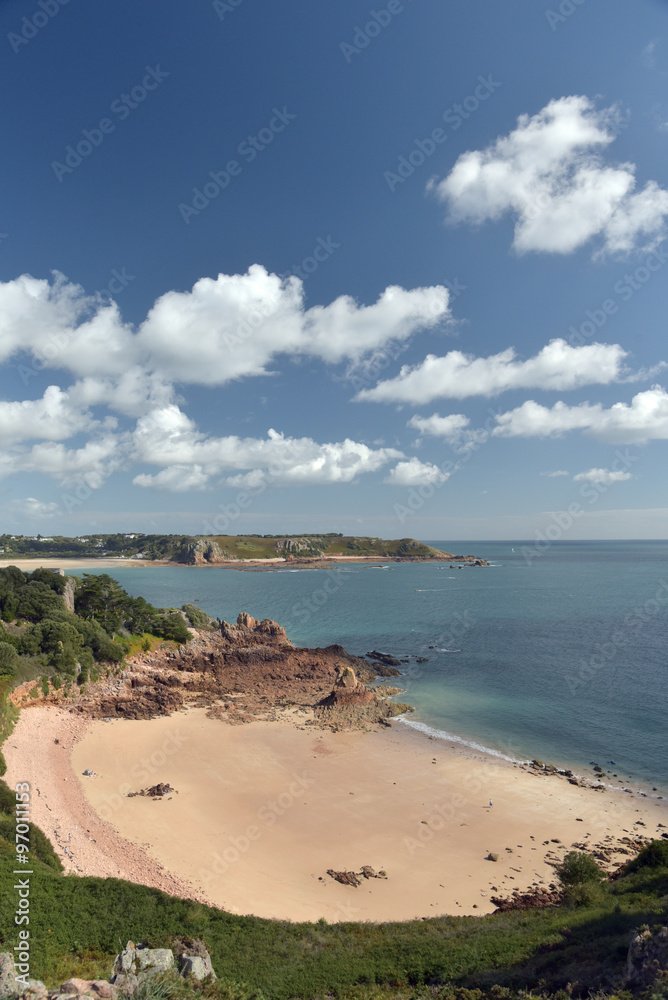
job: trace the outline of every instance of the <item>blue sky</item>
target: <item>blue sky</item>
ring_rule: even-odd
[[[665,441],[668,436],[668,367],[664,342],[668,213],[668,7],[655,1],[583,0],[488,2],[473,0],[269,4],[266,0],[106,0],[6,0],[0,6],[3,157],[0,228],[0,510],[6,530],[28,534],[126,530],[204,533],[320,531],[448,539],[667,537]]]

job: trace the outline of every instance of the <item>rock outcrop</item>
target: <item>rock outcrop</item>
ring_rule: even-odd
[[[377,671],[363,659],[352,655],[339,645],[313,649],[293,647],[283,627],[270,619],[258,621],[246,613],[240,613],[235,624],[220,622],[216,629],[193,629],[193,639],[177,649],[166,645],[153,651],[140,652],[128,661],[121,675],[90,683],[71,709],[98,718],[146,719],[169,714],[185,706],[208,707],[210,715],[235,724],[249,721],[253,718],[273,719],[280,708],[317,709],[315,723],[310,719],[308,724],[346,726],[385,719],[410,709],[388,701],[389,690],[373,692],[364,686],[377,678]],[[355,686],[351,685],[350,676],[355,678]]]
[[[383,690],[385,697],[370,689],[361,682],[350,665],[339,667],[339,673],[333,688],[329,695],[320,701],[316,707],[316,718],[322,723],[334,728],[348,728],[382,721],[411,710],[410,706],[388,701],[389,694],[399,693],[400,689]]]
[[[229,560],[230,555],[221,550],[217,542],[203,538],[199,538],[194,541],[186,543],[174,558],[175,562],[188,565],[202,565],[222,563]]]
[[[627,977],[635,987],[650,987],[660,975],[668,970],[668,927],[664,926],[658,929],[652,930],[645,924],[634,936],[631,942],[627,958]]]

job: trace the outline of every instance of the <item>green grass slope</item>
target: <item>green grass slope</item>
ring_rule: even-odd
[[[551,992],[569,987],[570,994],[586,996],[590,990],[608,987],[623,971],[632,930],[642,924],[656,924],[665,914],[665,895],[668,890],[668,866],[643,868],[613,883],[594,905],[514,912],[482,917],[440,917],[402,923],[295,924],[234,915],[119,880],[63,876],[38,861],[31,868],[31,974],[52,986],[75,974],[87,977],[107,976],[120,943],[130,939],[168,948],[176,935],[187,935],[205,940],[220,980],[211,996],[276,1000],[319,998],[451,997],[453,987],[482,990],[490,997],[504,998],[507,990],[534,989]],[[0,949],[11,950],[16,942],[13,850],[0,840]]]

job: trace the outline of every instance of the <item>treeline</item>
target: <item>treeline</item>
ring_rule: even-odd
[[[130,636],[147,633],[184,644],[190,637],[184,618],[179,612],[157,609],[141,598],[131,597],[117,582],[107,575],[85,574],[83,579],[67,578],[41,568],[27,574],[15,567],[0,569],[0,674],[13,675],[18,669],[21,657],[37,657],[56,672],[85,681],[97,662],[120,663],[130,649]],[[74,582],[74,612],[68,608],[64,597],[68,579]]]

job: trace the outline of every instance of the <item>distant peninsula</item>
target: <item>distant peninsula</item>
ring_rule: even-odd
[[[44,559],[54,560],[92,559],[140,561],[151,563],[197,566],[260,566],[289,562],[299,566],[312,566],[324,563],[355,561],[370,562],[423,562],[428,561],[455,562],[464,566],[487,566],[489,562],[477,556],[448,553],[411,538],[388,540],[373,537],[345,536],[338,533],[290,535],[150,535],[138,533],[117,533],[113,534],[91,534],[72,538],[63,536],[46,536],[0,535],[0,561]]]

